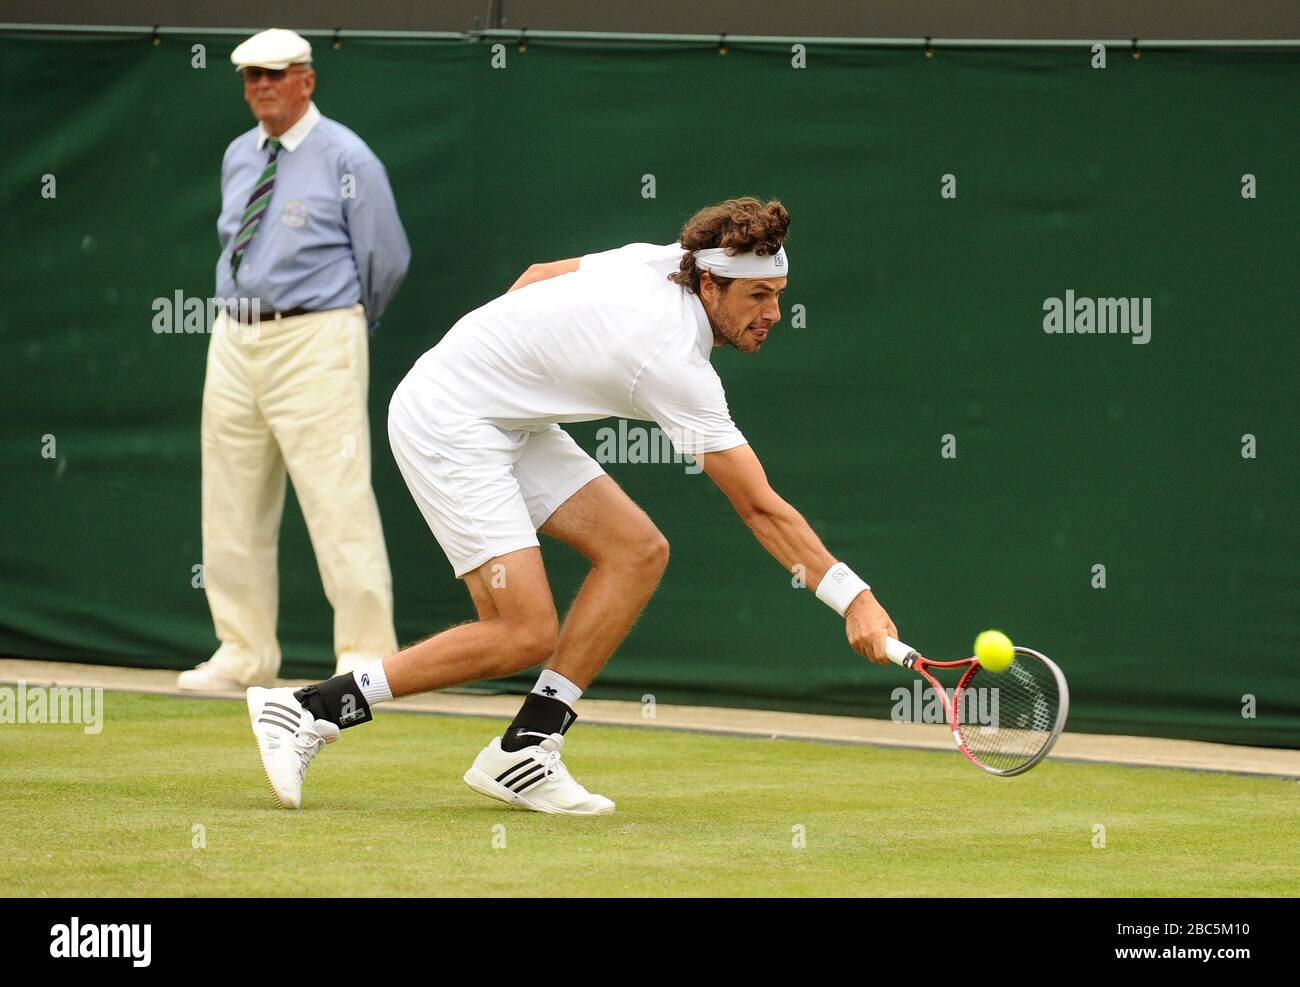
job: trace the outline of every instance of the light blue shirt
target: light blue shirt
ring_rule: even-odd
[[[273,194],[252,241],[244,254],[237,282],[231,272],[231,254],[249,196],[269,160],[268,133],[259,125],[230,142],[222,162],[222,207],[217,230],[222,249],[216,267],[216,297],[258,299],[262,313],[302,308],[313,311],[350,307],[361,301],[372,332],[398,289],[409,267],[410,251],[383,164],[352,130],[320,114],[313,102],[303,117],[282,135]]]

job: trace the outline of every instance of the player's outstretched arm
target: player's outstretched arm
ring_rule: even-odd
[[[789,571],[802,564],[807,587],[818,589],[833,567],[841,568],[800,513],[773,490],[757,457],[748,444],[725,451],[698,455],[703,470],[724,493],[763,547]],[[865,587],[850,600],[843,611],[848,639],[854,650],[880,664],[888,664],[885,648],[886,636],[898,637],[897,628],[869,589]]]
[[[547,263],[532,264],[516,281],[507,292],[513,291],[532,283],[544,280],[566,273],[579,270],[580,258],[571,258]]]

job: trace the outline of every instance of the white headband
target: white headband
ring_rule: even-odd
[[[693,251],[696,267],[724,277],[736,278],[784,277],[788,275],[788,258],[782,246],[774,255],[759,255],[755,253],[729,254],[727,248],[709,248]]]

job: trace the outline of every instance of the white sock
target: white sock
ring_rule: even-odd
[[[390,701],[394,698],[390,689],[381,659],[359,670],[353,672],[354,679],[367,703],[372,706],[378,702]]]
[[[537,694],[557,699],[573,708],[582,693],[582,689],[560,674],[549,669],[542,671],[536,684],[531,691]]]

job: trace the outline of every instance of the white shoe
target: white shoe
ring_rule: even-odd
[[[603,796],[590,793],[572,778],[559,756],[565,737],[557,733],[543,739],[540,744],[512,752],[503,751],[499,736],[480,752],[463,780],[477,792],[510,804],[535,811],[558,814],[583,815],[609,814],[615,812],[615,802]]]
[[[178,677],[177,685],[180,690],[209,692],[222,691],[243,691],[247,686],[228,673],[214,666],[213,662],[209,660],[192,669],[181,672]]]
[[[251,725],[256,738],[265,774],[277,803],[283,808],[296,809],[300,807],[303,784],[308,766],[324,745],[336,741],[340,734],[339,726],[324,720],[318,720],[294,698],[294,688],[248,688],[246,695]]]

